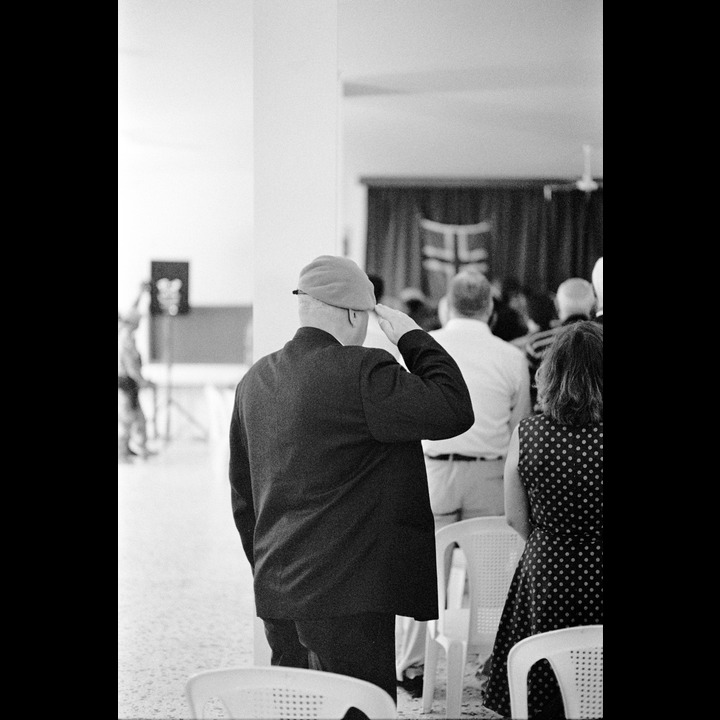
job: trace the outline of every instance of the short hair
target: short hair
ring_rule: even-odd
[[[591,320],[582,320],[562,328],[545,353],[536,374],[537,397],[540,411],[559,423],[574,426],[603,421],[603,326]]]
[[[384,288],[385,286],[384,281],[379,275],[373,274],[368,273],[368,277],[373,285],[374,290],[374,294],[377,302],[380,302],[384,294]]]
[[[461,316],[471,317],[490,312],[493,306],[492,285],[486,276],[478,270],[472,269],[466,269],[460,271],[451,279],[447,293],[449,306]]]
[[[328,304],[305,293],[302,293],[298,295],[298,312],[301,323],[311,323],[315,320],[320,319],[327,321],[336,321],[341,315],[344,316],[348,310]]]

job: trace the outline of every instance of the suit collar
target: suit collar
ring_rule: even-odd
[[[337,345],[342,345],[342,343],[330,333],[319,328],[308,326],[299,327],[293,339],[294,340],[316,344]]]

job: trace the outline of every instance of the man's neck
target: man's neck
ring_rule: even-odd
[[[487,315],[481,314],[472,315],[472,316],[467,315],[463,315],[456,313],[451,312],[449,316],[449,320],[457,319],[468,320],[472,320],[488,324],[489,318]]]

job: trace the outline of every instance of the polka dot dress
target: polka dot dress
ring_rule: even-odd
[[[603,424],[592,424],[576,427],[561,425],[541,414],[522,419],[519,426],[519,475],[528,494],[532,529],[510,587],[494,645],[491,677],[485,693],[484,705],[507,718],[510,714],[506,662],[509,649],[520,640],[534,634],[565,627],[603,623],[603,571],[602,560],[603,500]],[[549,664],[544,660],[534,665],[529,674],[529,712],[532,717],[557,702],[559,689]]]

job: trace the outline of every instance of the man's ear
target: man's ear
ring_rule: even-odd
[[[360,322],[357,311],[348,308],[348,319],[351,325],[354,327],[358,326],[359,322]]]

